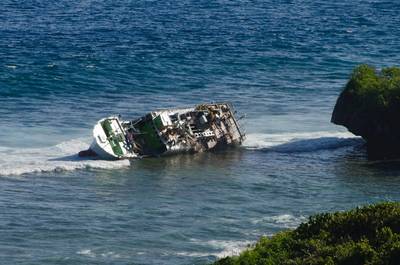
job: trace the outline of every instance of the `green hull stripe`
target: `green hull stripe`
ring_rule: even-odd
[[[105,133],[113,151],[115,155],[119,156],[123,156],[124,154],[122,149],[120,145],[121,137],[119,137],[115,135],[111,126],[111,122],[110,120],[106,120],[102,122],[101,125]]]

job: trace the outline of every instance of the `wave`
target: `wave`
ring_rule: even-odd
[[[198,257],[204,257],[213,256],[219,259],[224,258],[230,256],[236,256],[245,250],[253,246],[257,241],[242,240],[244,241],[222,240],[217,240],[201,241],[197,239],[191,239],[190,241],[200,245],[205,246],[211,247],[215,251],[205,252],[200,252],[196,251],[190,252],[178,252],[174,254],[179,256]],[[296,227],[301,223],[307,220],[307,217],[303,216],[295,216],[291,214],[283,214],[281,215],[271,216],[250,220],[254,224],[267,223],[272,226],[279,228],[292,229]],[[263,234],[268,236],[272,236],[274,234]]]
[[[272,216],[267,216],[262,218],[250,220],[254,224],[266,223],[269,225],[280,228],[294,228],[298,226],[301,223],[307,220],[308,219],[304,216],[296,216],[289,214],[284,214],[280,215]]]
[[[207,242],[207,244],[217,249],[220,249],[220,251],[213,254],[215,256],[219,259],[224,258],[228,256],[235,256],[239,255],[242,251],[248,248],[253,244],[256,242],[248,241],[232,241],[216,240],[212,240]]]
[[[284,153],[305,152],[309,152],[321,150],[327,150],[359,145],[363,143],[363,141],[360,137],[356,137],[352,134],[348,132],[327,132],[323,131],[321,132],[293,133],[275,134],[248,134],[244,144],[244,148],[251,150],[260,150]]]
[[[257,241],[251,241],[247,240],[241,241],[219,240],[202,241],[195,239],[191,239],[191,241],[201,245],[206,246],[212,247],[216,251],[206,252],[179,252],[174,254],[181,256],[198,257],[202,257],[213,256],[219,259],[224,258],[228,256],[236,256],[240,254],[240,253],[254,245]],[[301,223],[307,220],[307,217],[303,216],[295,216],[291,214],[283,214],[281,215],[271,216],[250,220],[254,224],[267,223],[272,226],[280,228],[291,229],[295,228]],[[274,234],[268,234],[268,236],[272,236]]]
[[[88,142],[82,139],[73,139],[50,147],[36,148],[18,148],[0,147],[0,176],[17,175],[21,175],[30,173],[62,171],[91,168],[108,169],[122,168],[130,165],[130,162],[127,160],[109,161],[97,159],[80,158],[77,154],[80,150],[87,149],[89,145]]]
[[[76,252],[76,254],[89,257],[92,258],[102,258],[115,259],[122,258],[121,255],[112,251],[104,252],[97,252],[93,251],[90,249],[83,249]]]
[[[95,168],[104,169],[114,169],[128,167],[130,164],[129,160],[123,160],[111,161],[96,159],[80,158],[76,153],[87,148],[89,144],[86,139],[73,139],[50,147],[36,148],[20,148],[0,147],[0,176],[13,175],[21,175],[31,173],[62,171],[67,171],[79,169]],[[249,134],[244,144],[245,148],[251,150],[260,150],[286,153],[299,152],[307,152],[328,149],[334,149],[349,146],[359,145],[363,141],[349,133],[335,132],[313,132],[311,133],[262,134]]]
[[[208,246],[216,250],[208,252],[188,251],[177,252],[173,254],[178,256],[197,257],[207,257],[211,256],[215,257],[219,259],[224,258],[228,256],[235,256],[240,254],[244,250],[252,246],[256,242],[247,240],[243,241],[219,240],[202,241],[195,239],[189,240],[193,242],[202,246]]]

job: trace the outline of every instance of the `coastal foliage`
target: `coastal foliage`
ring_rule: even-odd
[[[383,68],[381,71],[377,71],[374,67],[367,65],[361,65],[355,68],[345,88],[344,93],[352,95],[354,100],[353,104],[359,106],[358,111],[366,111],[369,113],[379,113],[386,110],[396,109],[397,111],[400,106],[400,68],[394,67]]]
[[[397,121],[400,114],[400,68],[396,67],[387,67],[378,72],[374,67],[367,65],[360,65],[354,69],[352,74],[343,91],[340,95],[333,111],[331,121],[336,124],[345,126],[349,131],[358,136],[362,136],[366,143],[368,158],[372,160],[393,159],[400,157],[400,123]]]
[[[400,264],[400,203],[385,202],[344,212],[328,213],[321,214],[310,217],[308,222],[301,224],[297,229],[281,232],[270,238],[264,236],[252,247],[237,257],[228,257],[218,261],[213,265],[298,265],[303,264],[316,265],[331,264],[350,265],[367,264],[371,265]]]

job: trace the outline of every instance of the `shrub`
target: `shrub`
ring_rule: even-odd
[[[394,67],[383,68],[380,72],[371,66],[367,65],[360,65],[354,69],[350,79],[345,87],[344,92],[350,95],[354,100],[354,108],[361,112],[372,113],[380,113],[389,109],[390,108],[396,108],[400,106],[400,68]]]
[[[313,265],[326,264],[355,265],[360,264],[379,265],[400,264],[400,203],[386,202],[354,209],[346,212],[326,213],[313,216],[309,218],[308,222],[302,224],[295,230],[281,232],[270,238],[264,236],[251,248],[245,251],[239,257],[228,257],[217,261],[214,265],[293,265],[308,264]]]
[[[380,72],[368,65],[361,65],[355,68],[351,76],[344,89],[340,95],[333,111],[331,121],[336,124],[345,126],[351,132],[356,135],[361,136],[366,140],[367,153],[370,160],[389,159],[400,158],[400,123],[397,121],[400,114],[400,68],[396,67],[383,68]]]

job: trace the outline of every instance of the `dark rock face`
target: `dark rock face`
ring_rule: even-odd
[[[355,135],[363,137],[366,141],[367,147],[368,158],[372,160],[400,158],[400,68],[388,68],[384,69],[379,74],[373,67],[363,65],[356,68],[353,73],[343,92],[339,96],[333,112],[331,121],[335,124],[344,126]]]

